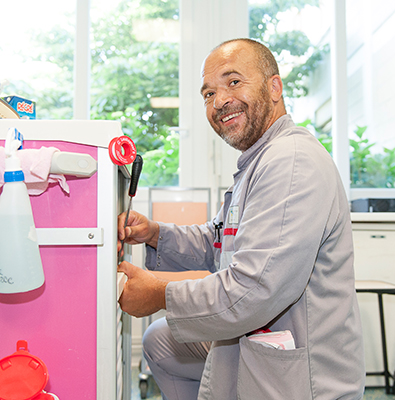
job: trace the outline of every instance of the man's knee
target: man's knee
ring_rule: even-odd
[[[167,345],[172,339],[171,332],[164,317],[155,321],[149,325],[145,332],[143,336],[142,342],[144,353],[152,359],[164,358]]]

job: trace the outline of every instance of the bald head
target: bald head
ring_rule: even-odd
[[[246,38],[239,38],[226,41],[215,47],[212,52],[225,46],[232,43],[239,43],[244,45],[252,51],[255,57],[255,67],[260,70],[263,76],[265,81],[274,75],[279,75],[279,70],[277,62],[274,57],[271,51],[264,45],[258,41]]]

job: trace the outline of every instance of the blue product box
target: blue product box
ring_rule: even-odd
[[[7,102],[12,108],[14,108],[21,118],[26,119],[36,119],[36,106],[35,102],[18,96],[12,95],[14,96],[7,96],[2,99]]]

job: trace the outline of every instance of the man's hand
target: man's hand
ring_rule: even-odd
[[[129,215],[126,228],[124,229],[126,215],[126,211],[118,216],[118,251],[121,251],[121,241],[123,240],[129,244],[135,244],[146,243],[156,249],[159,236],[159,225],[155,222],[148,219],[144,216],[132,210]]]
[[[165,291],[168,281],[156,278],[151,272],[144,270],[125,261],[118,265],[118,272],[123,272],[129,277],[125,284],[123,292],[119,300],[120,305],[122,310],[135,317],[142,317],[150,315],[160,310],[166,308]]]

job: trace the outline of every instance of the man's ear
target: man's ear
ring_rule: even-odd
[[[282,97],[283,88],[283,84],[281,79],[279,75],[273,75],[268,81],[268,86],[269,92],[274,103],[277,103]]]

